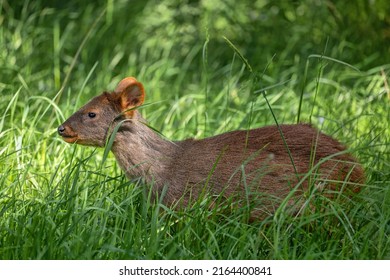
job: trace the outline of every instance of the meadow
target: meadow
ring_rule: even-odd
[[[357,0],[353,5],[336,1],[290,1],[250,0],[181,1],[177,0],[147,1],[108,0],[102,1],[0,1],[0,259],[300,259],[390,259],[390,22],[386,0],[370,1]],[[147,106],[140,110],[151,126],[169,139],[202,138],[233,130],[253,128],[278,123],[309,123],[344,143],[365,168],[367,181],[361,192],[347,201],[328,201],[326,211],[306,211],[298,216],[288,216],[281,209],[264,220],[248,224],[245,211],[227,212],[207,209],[207,201],[200,200],[194,207],[180,211],[175,211],[149,199],[148,187],[139,180],[127,180],[111,154],[105,157],[104,150],[67,144],[57,135],[57,127],[90,98],[106,90],[113,90],[118,82],[126,76],[134,76],[145,85]],[[325,202],[325,197],[314,197],[316,203]]]

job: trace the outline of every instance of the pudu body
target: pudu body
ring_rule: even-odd
[[[364,181],[364,173],[362,168],[350,154],[346,153],[344,146],[334,139],[305,124],[268,126],[251,130],[230,132],[200,140],[189,139],[175,142],[164,139],[148,126],[137,109],[144,102],[145,94],[143,85],[134,78],[130,77],[121,81],[113,92],[105,92],[89,101],[58,128],[58,132],[66,142],[90,146],[104,147],[115,126],[119,125],[111,149],[120,166],[129,178],[142,177],[146,184],[152,188],[152,194],[160,195],[164,188],[164,202],[168,205],[187,205],[197,199],[199,195],[208,195],[219,199],[250,200],[255,206],[251,212],[251,219],[259,219],[272,214],[282,201],[292,191],[294,192],[288,204],[298,209],[304,202],[304,194],[310,186],[315,186],[320,191],[336,191],[342,188],[348,192],[357,192]]]

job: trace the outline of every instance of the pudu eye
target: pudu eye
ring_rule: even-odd
[[[89,112],[88,115],[89,118],[95,118],[96,117],[96,113],[92,112]]]

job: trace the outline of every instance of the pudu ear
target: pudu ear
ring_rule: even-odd
[[[133,117],[134,113],[134,110],[128,110],[130,109],[142,105],[144,101],[145,97],[145,93],[143,85],[134,78],[132,77],[127,77],[120,82],[115,90],[115,92],[119,97],[121,109],[125,116],[129,117]]]

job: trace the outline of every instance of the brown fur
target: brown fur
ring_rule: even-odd
[[[290,206],[300,207],[304,199],[303,194],[308,191],[309,186],[314,186],[319,190],[338,190],[343,184],[347,191],[358,192],[360,184],[364,183],[363,169],[338,141],[305,124],[291,125],[271,126],[245,131],[235,131],[200,140],[189,139],[184,141],[172,142],[162,138],[146,125],[144,120],[135,108],[143,103],[145,94],[143,86],[133,78],[126,78],[120,83],[115,91],[111,93],[106,92],[94,98],[60,126],[58,132],[66,142],[103,147],[109,134],[115,125],[124,120],[117,133],[111,149],[121,167],[129,178],[141,177],[149,184],[153,186],[153,193],[160,194],[166,188],[164,202],[170,205],[179,202],[186,205],[205,191],[219,199],[233,197],[249,197],[255,206],[251,214],[253,219],[260,218],[273,213],[283,199],[294,189],[294,194],[289,201]]]

